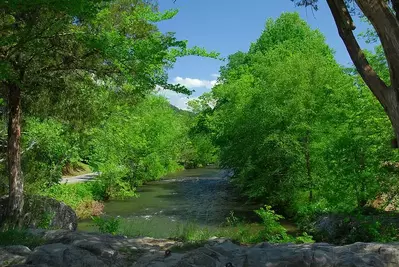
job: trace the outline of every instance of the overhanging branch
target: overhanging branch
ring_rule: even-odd
[[[382,80],[371,66],[368,61],[364,53],[360,47],[353,33],[355,27],[351,16],[344,1],[345,0],[326,0],[329,6],[337,26],[339,34],[343,41],[356,68],[364,81],[372,91],[377,98],[384,107],[386,102],[384,99],[384,90],[388,89],[387,85]]]

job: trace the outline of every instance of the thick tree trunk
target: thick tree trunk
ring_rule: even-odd
[[[370,21],[377,32],[384,50],[389,67],[390,73],[391,85],[389,86],[381,79],[368,62],[353,33],[355,27],[344,0],[326,0],[335,20],[340,35],[346,47],[353,62],[364,81],[382,105],[392,124],[397,143],[396,147],[399,147],[399,52],[399,23],[397,18],[389,8],[385,0],[356,0],[358,5],[365,15]],[[396,11],[397,1],[392,2]]]
[[[357,0],[358,5],[364,14],[369,20],[378,34],[380,40],[384,50],[389,67],[390,71],[391,81],[392,86],[396,91],[399,87],[399,22],[389,7],[386,1],[382,0]]]
[[[399,142],[399,27],[398,14],[393,14],[388,5],[387,2],[380,0],[357,0],[359,7],[372,24],[378,35],[384,50],[390,71],[390,79],[391,83],[390,87],[382,91],[384,96],[383,101],[384,101],[383,105],[389,117],[393,127],[397,142]],[[392,1],[394,10],[397,12],[398,6],[398,1]],[[397,147],[399,147],[399,143],[397,143]]]
[[[7,149],[9,182],[9,202],[7,214],[7,223],[13,226],[17,226],[20,220],[24,202],[23,195],[23,182],[21,168],[21,90],[19,86],[15,84],[9,84],[8,89],[9,120],[8,125],[8,145]]]
[[[399,142],[398,144],[399,136],[399,91],[392,88],[390,88],[385,94],[386,107],[385,110],[388,115],[389,118],[393,127],[394,133],[396,137],[396,144],[395,148],[399,148]]]

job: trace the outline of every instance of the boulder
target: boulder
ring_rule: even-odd
[[[5,249],[0,247],[0,266],[12,266],[17,264],[24,263],[26,258],[27,257],[16,254],[15,254]]]
[[[379,214],[358,216],[341,214],[326,214],[319,217],[315,220],[307,230],[316,240],[336,244],[348,244],[359,241],[364,242],[369,242],[376,239],[376,234],[381,235],[385,233],[389,234],[392,229],[399,229],[399,217],[394,214],[387,213],[385,214]]]
[[[7,246],[4,248],[7,252],[18,255],[22,256],[26,256],[31,254],[32,251],[27,247],[22,245],[10,245],[12,246]]]
[[[26,260],[25,264],[30,265],[42,265],[62,267],[74,266],[75,267],[87,267],[91,266],[96,267],[103,267],[110,266],[99,259],[93,254],[89,251],[74,246],[57,243],[40,246],[36,248],[30,256]]]
[[[277,244],[263,243],[252,246],[244,246],[236,244],[226,239],[212,239],[195,248],[191,244],[184,250],[185,245],[178,241],[147,238],[127,238],[123,237],[80,232],[60,231],[40,232],[40,236],[47,239],[48,244],[37,247],[33,251],[23,256],[13,254],[12,251],[22,254],[28,251],[24,248],[0,248],[0,260],[7,264],[2,266],[31,267],[72,267],[135,266],[171,267],[223,267],[227,266],[240,267],[256,267],[260,266],[279,267],[315,267],[344,266],[361,267],[365,266],[386,267],[399,266],[399,243],[384,244],[372,243],[356,243],[344,246],[336,246],[325,243],[305,244]]]
[[[51,198],[40,196],[33,196],[25,196],[24,202],[23,215],[23,225],[30,228],[47,228],[56,229],[77,230],[77,217],[75,211],[64,203]],[[0,200],[0,221],[5,215],[6,208],[8,204],[8,197],[2,197]]]

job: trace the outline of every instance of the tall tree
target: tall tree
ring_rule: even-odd
[[[158,13],[156,7],[156,1],[138,0],[68,0],[54,1],[48,0],[36,1],[13,0],[0,2],[0,31],[2,35],[0,46],[0,78],[4,96],[7,95],[7,100],[9,118],[8,129],[8,146],[9,200],[7,220],[11,226],[18,223],[23,208],[23,182],[21,170],[21,142],[22,102],[27,95],[36,95],[32,92],[48,90],[51,94],[56,96],[56,92],[64,90],[71,81],[86,82],[95,85],[107,86],[109,90],[126,97],[145,94],[154,90],[156,85],[181,92],[190,93],[187,89],[181,86],[168,84],[165,70],[173,64],[178,56],[191,55],[206,55],[205,51],[199,48],[187,49],[185,41],[177,41],[172,34],[161,34],[154,23],[163,20],[171,18],[178,12],[174,10]]]
[[[359,73],[364,81],[376,97],[383,107],[391,122],[396,138],[396,148],[399,144],[399,62],[399,1],[395,0],[326,0],[333,16],[340,36],[344,42],[351,58]],[[390,83],[384,82],[376,71],[370,64],[365,54],[362,50],[353,32],[355,27],[351,13],[351,3],[356,5],[368,19],[376,32],[382,45],[389,68],[390,76]],[[311,6],[317,9],[318,0],[291,0],[300,5]]]

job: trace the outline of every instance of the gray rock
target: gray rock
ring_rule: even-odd
[[[25,262],[25,257],[23,256],[14,254],[3,248],[0,248],[0,266],[10,266],[23,263]]]
[[[76,214],[72,208],[68,206],[64,203],[51,198],[39,196],[25,196],[24,202],[23,215],[23,225],[30,228],[51,228],[56,229],[77,230],[77,218]],[[0,223],[5,215],[6,208],[8,204],[8,197],[2,197],[0,200]]]
[[[71,266],[78,267],[98,267],[109,266],[94,255],[90,252],[73,246],[59,243],[55,243],[41,246],[36,248],[30,256],[26,259],[26,264],[35,266],[42,264],[49,266],[60,267],[67,267]]]
[[[8,246],[4,248],[6,250],[10,253],[23,256],[27,256],[28,255],[32,252],[28,247],[20,245],[14,245],[12,246]]]
[[[372,215],[365,215],[360,217],[344,215],[344,214],[326,214],[319,217],[306,228],[318,240],[322,240],[330,243],[343,245],[344,244],[352,243],[356,241],[368,242],[373,239],[371,232],[366,230],[366,225],[372,225],[378,222],[385,227],[399,228],[399,216],[392,216],[388,214]]]
[[[117,251],[112,248],[108,243],[100,242],[102,241],[90,240],[77,240],[72,243],[72,244],[77,247],[91,252],[95,255],[103,258],[110,259],[114,258],[117,254]]]
[[[115,267],[135,266],[174,267],[223,267],[230,263],[235,267],[256,267],[260,266],[277,267],[325,267],[342,266],[361,267],[365,266],[386,267],[399,266],[399,243],[384,244],[372,243],[356,243],[344,246],[336,246],[324,243],[314,244],[275,244],[263,243],[252,246],[241,246],[224,239],[212,239],[199,247],[190,249],[182,252],[182,243],[176,241],[148,238],[137,238],[133,239],[81,232],[59,231],[36,232],[46,239],[49,244],[38,247],[25,258],[21,256],[12,254],[3,248],[0,252],[0,259],[5,258],[15,260],[15,266],[24,267],[78,267],[83,266],[90,267],[117,266]],[[172,254],[165,254],[165,249],[170,249]],[[3,250],[7,256],[2,255]]]

